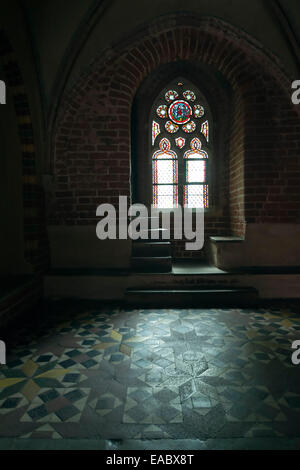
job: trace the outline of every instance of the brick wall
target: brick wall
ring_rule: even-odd
[[[241,236],[245,235],[244,193],[244,157],[245,147],[244,143],[245,135],[245,115],[243,98],[240,92],[236,92],[234,106],[235,112],[232,124],[230,144],[230,158],[229,175],[230,187],[229,198],[231,222],[231,227],[233,235]]]
[[[290,83],[275,58],[244,33],[216,19],[193,19],[184,15],[173,16],[169,20],[161,20],[139,31],[131,37],[101,53],[88,68],[73,88],[66,93],[60,107],[54,133],[55,152],[54,165],[55,184],[50,207],[49,224],[96,225],[95,208],[102,203],[117,203],[119,195],[130,195],[131,136],[130,131],[131,108],[135,94],[145,78],[160,65],[182,60],[201,63],[215,68],[229,83],[233,91],[230,142],[220,157],[226,160],[221,183],[221,202],[217,215],[207,218],[206,235],[244,234],[245,222],[294,222],[299,219],[299,200],[300,174],[299,170],[300,120],[290,100]],[[184,256],[183,243],[175,243],[174,256]]]
[[[253,82],[253,89],[247,93],[246,98],[245,143],[245,218],[248,223],[300,223],[300,122],[299,117],[276,83],[273,77],[264,75],[261,80]]]

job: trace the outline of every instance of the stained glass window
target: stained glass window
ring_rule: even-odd
[[[197,183],[201,182],[201,183],[205,182],[206,172],[206,163],[205,161],[193,160],[187,160],[186,165],[186,182],[189,183]]]
[[[194,114],[195,118],[201,118],[204,114],[204,110],[203,106],[199,105],[194,105]]]
[[[160,126],[157,122],[153,121],[152,124],[152,146],[154,146],[156,138],[160,133]]]
[[[171,157],[172,158],[176,158],[176,153],[170,150],[171,149],[171,145],[170,141],[166,138],[163,138],[160,142],[159,147],[159,151],[155,152],[153,156],[154,159],[158,158],[162,158],[166,157],[167,158]]]
[[[178,93],[174,90],[170,90],[165,94],[165,98],[168,103],[172,102],[172,101],[178,97]]]
[[[186,139],[181,137],[175,139],[176,145],[178,147],[181,149],[185,146]]]
[[[191,208],[207,208],[208,206],[208,185],[185,185],[184,188],[184,207]]]
[[[192,102],[196,100],[196,96],[194,92],[190,90],[188,90],[183,93],[184,98],[189,101],[193,101]]]
[[[204,158],[204,159],[208,158],[208,154],[204,151],[202,150],[202,146],[201,142],[199,138],[194,138],[191,142],[190,144],[191,150],[189,150],[186,152],[185,152],[184,156],[185,160],[187,158],[191,159],[192,158]]]
[[[165,105],[160,105],[157,109],[157,115],[162,118],[166,118],[167,116],[167,106]]]
[[[169,108],[169,116],[171,120],[177,124],[184,124],[188,122],[189,121],[192,114],[192,109],[190,105],[186,102],[181,100],[178,100],[171,104]]]
[[[152,165],[153,196],[153,206],[157,208],[172,208],[177,207],[178,203],[178,162],[176,153],[170,149],[171,145],[168,139],[165,138],[161,140],[159,145],[160,149],[153,154]]]
[[[201,129],[201,131],[202,133],[205,137],[208,143],[209,141],[209,124],[207,120],[202,124]]]
[[[168,209],[177,207],[178,203],[178,201],[177,186],[173,185],[154,185],[153,188],[153,206],[156,208],[168,208]]]
[[[190,208],[208,208],[208,195],[207,174],[208,154],[202,150],[202,145],[199,138],[193,138],[190,144],[190,149],[184,153],[184,165],[185,169],[184,190],[184,206]]]
[[[165,126],[165,130],[166,128],[167,132],[171,133],[175,133],[179,130],[179,126],[170,121],[167,121],[166,125]]]
[[[182,79],[177,79],[161,92],[153,105],[152,118],[152,170],[153,206],[157,208],[176,208],[178,204],[190,208],[209,208],[209,177],[208,173],[209,151],[210,116],[206,101],[199,90],[191,83]]]
[[[183,131],[187,133],[191,133],[195,131],[196,127],[196,125],[194,121],[192,121],[188,123],[182,127]]]

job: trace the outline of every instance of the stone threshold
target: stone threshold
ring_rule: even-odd
[[[80,439],[41,439],[19,438],[0,438],[0,450],[103,450],[109,452],[131,450],[131,451],[150,450],[181,450],[179,451],[192,450],[198,451],[205,450],[296,450],[300,448],[300,438],[286,438],[254,437],[252,438],[218,438],[205,440],[191,439],[169,439],[137,440],[133,439],[127,440]]]
[[[172,271],[166,272],[137,272],[133,270],[119,269],[84,268],[60,268],[52,269],[45,275],[50,276],[106,276],[119,277],[137,275],[142,275],[144,276],[157,274],[166,276],[175,275],[173,276],[186,275],[220,275],[224,276],[229,275],[279,275],[300,274],[300,266],[257,266],[242,267],[224,270],[215,266],[201,263],[186,263],[178,264],[178,262],[173,262]]]

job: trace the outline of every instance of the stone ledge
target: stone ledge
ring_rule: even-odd
[[[236,243],[245,241],[244,238],[240,237],[232,236],[227,236],[223,237],[219,236],[213,236],[209,237],[210,241],[214,243]]]

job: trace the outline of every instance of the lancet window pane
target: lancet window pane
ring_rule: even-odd
[[[153,185],[153,206],[156,208],[172,208],[177,207],[178,203],[178,189],[177,185]]]
[[[173,184],[177,183],[177,160],[153,160],[153,184]]]
[[[186,163],[186,182],[189,183],[204,183],[206,180],[206,162],[201,160],[187,160]]]
[[[208,186],[206,185],[198,185],[193,184],[189,185],[185,185],[184,188],[184,207],[191,208],[207,208],[208,206]]]

